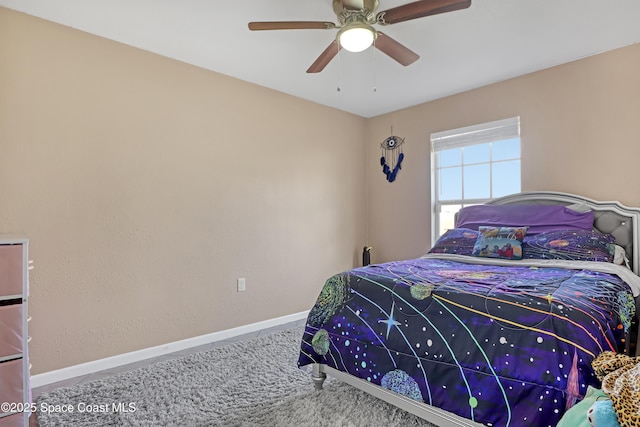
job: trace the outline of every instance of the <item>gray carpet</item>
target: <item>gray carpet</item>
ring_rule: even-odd
[[[297,368],[298,347],[303,328],[296,328],[158,363],[103,379],[45,393],[38,398],[37,407],[72,408],[73,412],[37,412],[40,427],[63,426],[266,426],[315,426],[320,427],[355,426],[414,426],[427,427],[433,425],[336,380],[328,379],[322,391],[315,391],[309,372]],[[130,411],[114,411],[113,404],[120,405]]]

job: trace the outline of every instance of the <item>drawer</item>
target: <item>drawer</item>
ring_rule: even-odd
[[[23,351],[23,304],[14,304],[12,305],[0,306],[0,357],[21,354]]]
[[[14,403],[23,402],[23,359],[16,359],[11,361],[0,363],[0,402],[7,402]]]
[[[0,418],[0,427],[25,427],[25,417],[26,415],[22,413],[18,413],[10,416]]]
[[[15,245],[0,245],[0,296],[13,295],[21,295],[23,291],[22,285],[23,277],[23,265],[22,261],[23,255],[23,247],[20,243]]]

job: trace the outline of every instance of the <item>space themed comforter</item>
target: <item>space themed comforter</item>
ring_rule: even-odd
[[[414,399],[446,410],[477,422],[493,426],[555,426],[566,409],[583,397],[589,385],[600,386],[589,364],[600,352],[623,350],[626,333],[635,310],[634,295],[640,288],[631,276],[615,273],[625,267],[607,265],[604,271],[583,267],[606,263],[522,261],[499,261],[461,256],[430,255],[422,258],[363,267],[339,274],[328,279],[309,314],[302,341],[298,364],[322,363]]]

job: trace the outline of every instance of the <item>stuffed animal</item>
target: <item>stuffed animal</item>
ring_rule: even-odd
[[[602,390],[610,400],[618,422],[610,425],[628,427],[635,427],[640,426],[640,356],[633,357],[623,354],[606,351],[597,356],[592,362],[592,366],[596,375],[602,382]],[[596,425],[598,425],[597,416],[600,412],[598,408],[594,408],[594,415],[596,415]]]
[[[600,400],[595,402],[587,412],[587,419],[592,427],[620,427],[615,410],[614,410],[612,401],[608,399],[606,400]]]

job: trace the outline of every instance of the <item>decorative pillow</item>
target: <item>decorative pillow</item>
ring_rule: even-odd
[[[522,243],[527,231],[527,227],[503,227],[479,226],[479,235],[475,243],[472,256],[497,258],[517,260],[522,258]]]
[[[525,259],[560,259],[582,261],[590,261],[613,262],[615,251],[615,238],[608,234],[603,234],[594,230],[563,230],[538,234],[534,236],[528,236],[524,239],[523,250]]]
[[[526,224],[528,228],[527,233],[531,235],[550,231],[572,229],[580,229],[589,230],[593,228],[594,216],[593,211],[579,212],[560,205],[475,205],[462,208],[457,214],[456,227],[477,230],[479,226],[510,227],[516,227]]]
[[[474,230],[464,228],[448,229],[437,241],[433,247],[429,251],[429,253],[443,253],[463,255],[471,255],[476,241],[479,234],[479,232]]]

